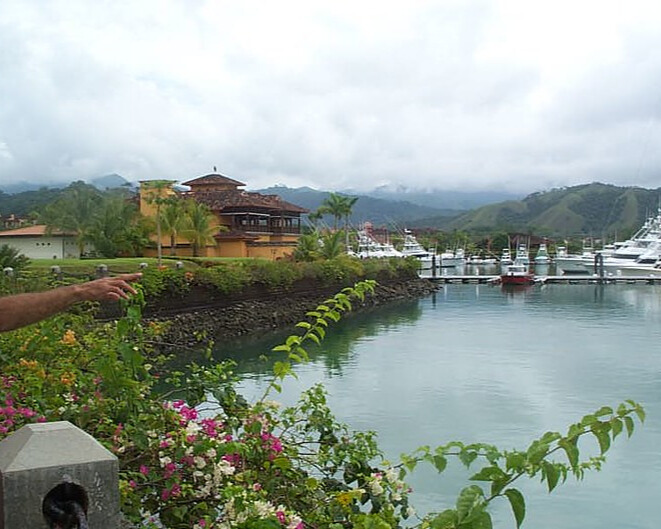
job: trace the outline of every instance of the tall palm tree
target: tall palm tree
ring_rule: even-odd
[[[140,216],[136,205],[126,200],[126,195],[111,192],[104,195],[103,200],[99,203],[93,216],[91,227],[88,235],[96,250],[104,257],[115,257],[122,253],[129,254],[133,251],[130,233],[138,221]]]
[[[185,227],[181,230],[181,234],[192,244],[194,256],[199,256],[199,251],[209,243],[214,243],[213,235],[218,232],[220,228],[212,223],[215,217],[207,206],[192,199],[186,201],[185,210],[185,216],[186,222]]]
[[[327,213],[333,215],[335,219],[334,224],[334,231],[337,231],[339,221],[344,218],[345,244],[348,249],[349,245],[349,232],[348,227],[349,223],[349,219],[352,213],[353,208],[359,197],[352,197],[347,195],[343,195],[335,193],[331,193],[328,198],[324,200],[322,204],[317,210],[316,215]]]
[[[173,197],[166,203],[162,206],[160,219],[162,232],[170,235],[170,255],[175,255],[176,251],[176,242],[178,234],[186,227],[186,220],[184,203],[180,200]]]
[[[47,226],[46,230],[49,234],[56,229],[74,233],[79,252],[82,256],[85,249],[85,245],[90,239],[90,235],[93,225],[95,214],[102,200],[101,193],[93,187],[81,182],[75,182],[66,189],[61,197],[47,206],[41,216],[41,221]]]
[[[162,235],[161,216],[161,207],[170,200],[170,196],[164,196],[171,187],[174,181],[168,180],[152,180],[142,184],[146,192],[145,197],[146,202],[156,205],[156,213],[155,217],[156,221],[157,241],[157,261],[159,268],[162,263],[162,244],[161,239]]]

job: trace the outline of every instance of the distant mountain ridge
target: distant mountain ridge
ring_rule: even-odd
[[[353,208],[353,213],[349,221],[355,226],[369,221],[376,225],[384,225],[405,228],[409,224],[417,219],[435,216],[446,218],[451,218],[461,213],[461,211],[421,205],[401,200],[397,201],[377,198],[370,196],[345,193],[340,193],[359,197]],[[301,206],[311,211],[315,210],[330,196],[330,192],[316,190],[308,187],[294,188],[289,188],[285,186],[275,186],[268,188],[253,190],[260,193],[278,195],[288,202]],[[331,222],[332,217],[324,217],[327,223]]]
[[[441,227],[448,230],[459,229],[471,232],[493,232],[497,230],[512,232],[527,232],[545,236],[559,236],[564,237],[580,235],[598,237],[619,235],[626,236],[641,226],[645,219],[657,213],[661,197],[661,188],[647,189],[636,187],[622,187],[599,183],[591,183],[530,194],[522,200],[512,200],[484,206],[464,213],[452,219],[423,219],[415,225]]]
[[[65,187],[69,184],[53,183],[33,182],[22,180],[17,182],[5,183],[0,184],[0,191],[9,194],[15,194],[30,191],[35,191],[46,188],[51,189],[60,189]],[[119,174],[114,173],[84,180],[84,181],[100,190],[110,189],[127,186],[135,187],[135,184],[130,182]]]

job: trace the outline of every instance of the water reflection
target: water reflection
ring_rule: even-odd
[[[374,309],[349,314],[338,323],[334,324],[320,347],[311,342],[305,347],[310,357],[310,363],[323,365],[326,376],[341,376],[355,353],[355,344],[384,332],[412,325],[420,318],[422,311],[418,300],[390,304]],[[212,355],[215,361],[230,359],[238,362],[237,373],[258,379],[271,375],[274,362],[284,358],[284,354],[271,351],[273,347],[284,342],[288,335],[295,333],[297,329],[293,327],[287,331],[272,333],[255,338],[216,344]]]

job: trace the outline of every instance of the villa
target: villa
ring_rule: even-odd
[[[277,195],[266,195],[241,189],[245,184],[217,173],[213,173],[182,183],[191,189],[188,191],[176,191],[173,187],[174,182],[152,181],[140,181],[140,211],[147,216],[155,216],[156,212],[155,198],[178,197],[182,199],[190,198],[208,206],[214,217],[218,230],[214,236],[215,242],[199,250],[200,255],[208,257],[259,257],[273,260],[292,253],[297,246],[301,231],[301,215],[307,213],[306,209],[287,202]],[[178,235],[174,249],[177,255],[192,255],[191,243]],[[170,251],[170,237],[163,234],[161,240],[164,255]]]

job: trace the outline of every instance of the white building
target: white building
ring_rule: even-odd
[[[5,231],[0,231],[0,246],[4,245],[8,245],[16,249],[22,254],[29,258],[38,259],[51,259],[80,258],[80,253],[74,235],[55,231],[49,235],[46,235],[46,225],[34,225]]]

